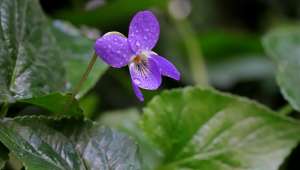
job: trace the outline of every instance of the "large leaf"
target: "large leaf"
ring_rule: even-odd
[[[276,78],[284,97],[292,106],[296,110],[300,111],[300,91],[299,86],[300,82],[300,78],[299,74],[300,70],[300,27],[292,27],[290,28],[283,28],[274,30],[265,35],[263,39],[263,44],[265,49],[267,53],[275,62],[277,66],[277,74]]]
[[[0,125],[0,140],[9,150],[15,154],[18,159],[22,161],[27,169],[34,170],[68,170],[85,169],[82,162],[80,157],[72,143],[66,137],[52,129],[49,128],[41,123],[42,119],[41,120],[34,118],[26,118],[21,119],[20,118],[12,120],[10,119],[5,120],[1,120]]]
[[[77,85],[83,74],[87,68],[90,60],[91,60],[93,53],[93,47],[94,41],[83,36],[80,31],[70,24],[65,22],[57,20],[53,22],[53,30],[64,57],[65,58],[66,74],[68,82],[68,89],[71,90]],[[90,73],[88,78],[83,85],[76,97],[81,97],[90,89],[94,86],[99,79],[101,75],[105,72],[108,67],[106,64],[99,59],[96,62],[91,72]]]
[[[50,28],[47,20],[42,12],[37,0],[0,0],[0,76],[0,102],[13,102],[17,99],[29,98],[33,96],[38,96],[47,94],[51,92],[64,89],[65,83],[64,70],[61,56],[57,47],[55,39]]]
[[[164,162],[160,167],[161,169],[176,170],[196,169],[207,170],[230,170],[234,169],[239,170],[276,170],[300,139],[300,123],[289,118],[283,117],[260,105],[243,98],[221,93],[214,90],[203,89],[194,87],[196,88],[188,88],[166,92],[152,100],[144,110],[144,116],[142,122],[142,126],[145,132],[161,151],[164,155]]]

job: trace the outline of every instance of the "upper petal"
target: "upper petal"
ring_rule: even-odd
[[[163,57],[162,57],[158,55],[152,54],[151,56],[157,64],[157,65],[159,68],[162,75],[172,78],[176,80],[179,80],[180,78],[180,73],[172,63]]]
[[[154,60],[150,58],[148,58],[145,65],[140,65],[133,63],[132,62],[129,66],[130,73],[133,83],[137,85],[139,87],[144,89],[153,90],[158,89],[161,83],[161,75],[159,69],[156,64]]]
[[[130,59],[133,54],[133,53],[128,43],[128,42],[127,38],[120,33],[115,32],[111,32],[106,34],[100,38],[96,40],[94,47],[95,51],[96,54],[100,57],[108,64],[113,67],[118,68],[122,67],[128,64]]]
[[[152,12],[148,11],[141,11],[136,14],[133,18],[130,24],[129,29],[129,33],[128,37],[129,43],[133,51],[137,53],[143,50],[150,50],[154,47],[157,42],[159,38],[160,28],[158,20],[156,18]]]

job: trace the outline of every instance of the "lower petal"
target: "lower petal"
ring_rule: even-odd
[[[142,93],[138,86],[132,81],[131,81],[134,92],[137,97],[140,101],[144,101],[144,98]]]
[[[163,57],[153,54],[150,56],[153,58],[160,70],[160,73],[164,76],[166,76],[172,78],[176,80],[180,80],[180,73],[172,63]]]
[[[161,75],[158,67],[156,63],[153,59],[149,58],[144,62],[147,64],[143,65],[139,65],[135,63],[131,63],[129,66],[130,73],[133,83],[137,85],[139,87],[144,89],[153,90],[158,89],[161,83]]]

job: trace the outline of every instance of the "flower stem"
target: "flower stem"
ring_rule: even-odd
[[[280,108],[278,112],[282,115],[287,115],[293,111],[293,108],[288,104],[284,105],[284,106]]]
[[[78,93],[80,90],[83,84],[86,80],[94,65],[96,61],[97,57],[98,56],[94,53],[92,57],[86,70],[82,76],[79,82],[75,88],[73,90],[72,94],[72,98],[75,98]]]
[[[86,80],[94,65],[96,61],[97,57],[98,56],[94,53],[90,61],[86,70],[82,76],[79,82],[75,88],[73,90],[71,97],[71,99],[66,102],[63,110],[63,113],[66,113],[68,110],[69,106],[73,104],[73,103],[76,98],[76,96],[80,90],[83,84]]]

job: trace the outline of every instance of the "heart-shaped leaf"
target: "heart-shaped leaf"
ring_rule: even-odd
[[[272,31],[265,35],[263,39],[263,43],[265,50],[270,57],[274,60],[277,66],[277,73],[276,77],[282,93],[285,98],[292,106],[296,110],[300,111],[300,91],[299,86],[300,82],[300,78],[299,74],[300,70],[300,27],[292,27],[288,28],[280,28]]]
[[[204,89],[197,87],[168,91],[159,96],[154,98],[144,110],[144,116],[142,122],[142,127],[149,138],[154,142],[164,155],[164,161],[160,168],[168,170],[198,169],[205,170],[230,170],[234,169],[239,170],[277,170],[284,159],[296,145],[300,139],[300,123],[291,119],[281,116],[266,108],[256,103],[243,98],[221,93],[214,90]]]

